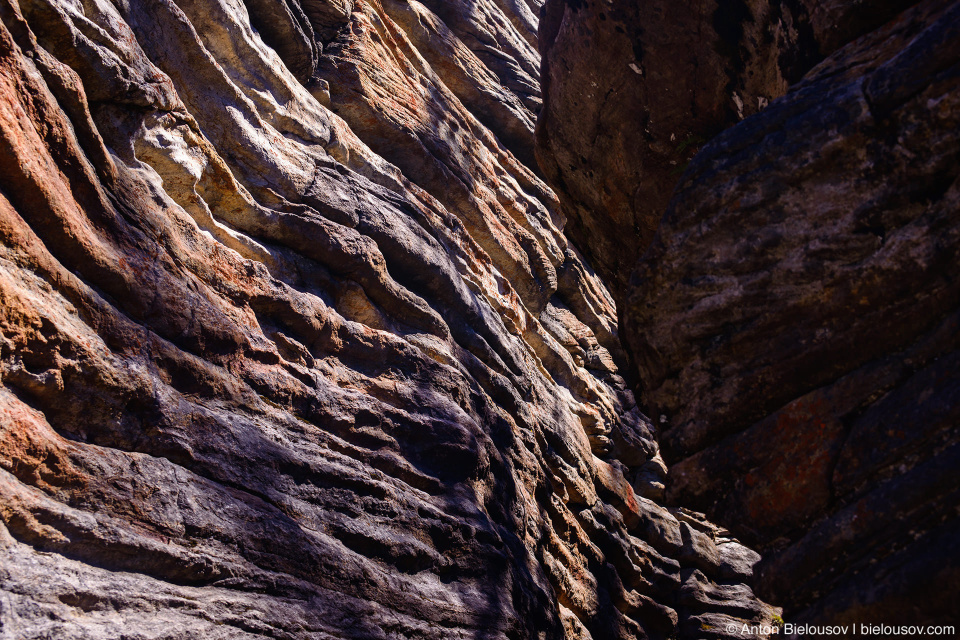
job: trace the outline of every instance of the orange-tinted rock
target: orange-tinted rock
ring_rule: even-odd
[[[683,547],[672,511],[634,494],[663,492],[654,432],[619,372],[624,365],[613,298],[564,235],[556,198],[529,167],[532,115],[537,107],[534,1],[457,3],[313,0],[0,0],[0,628],[16,638],[466,638],[515,639],[671,637],[717,605],[703,598],[679,602],[680,572],[698,557]],[[752,569],[734,576],[718,566],[707,579],[729,582],[738,595],[740,622],[766,622],[774,611],[751,592]],[[702,549],[721,542],[721,533],[703,523]]]

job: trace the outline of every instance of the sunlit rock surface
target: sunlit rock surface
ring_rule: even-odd
[[[532,167],[533,125],[540,103],[535,1],[422,2],[391,0],[0,0],[0,636],[18,638],[571,638],[720,637],[741,623],[769,621],[774,610],[756,599],[749,586],[758,556],[695,512],[661,507],[665,472],[652,429],[620,374],[626,365],[611,295],[563,235],[558,200]]]

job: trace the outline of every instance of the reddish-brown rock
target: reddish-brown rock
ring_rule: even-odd
[[[544,106],[537,126],[537,155],[568,219],[567,231],[612,289],[623,318],[622,332],[639,376],[644,406],[661,427],[668,504],[700,509],[759,548],[762,594],[784,605],[789,622],[956,623],[960,526],[956,488],[958,397],[957,363],[960,266],[958,96],[960,17],[957,2],[777,2],[639,3],[616,0],[548,0],[540,25]],[[701,601],[710,597],[692,573],[684,575],[684,597]],[[714,566],[693,528],[682,530],[703,567]]]
[[[754,597],[749,585],[757,559],[699,514],[662,507],[663,471],[652,429],[620,374],[624,361],[612,296],[564,236],[556,197],[527,166],[537,105],[534,0],[448,3],[359,0],[0,0],[0,636],[20,638],[194,638],[614,639],[725,636],[700,621],[767,622],[775,610]]]
[[[960,3],[925,2],[833,54],[775,103],[712,140],[691,163],[633,277],[624,331],[641,376],[646,407],[661,419],[661,445],[670,470],[667,485],[669,502],[703,510],[760,549],[763,594],[783,603],[788,620],[827,623],[941,624],[958,621],[955,593],[960,584],[957,469],[960,462],[958,348],[960,308]]]

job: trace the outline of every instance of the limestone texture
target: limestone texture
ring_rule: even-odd
[[[653,426],[633,398],[612,294],[564,234],[560,202],[533,166],[533,125],[541,103],[536,0],[0,0],[0,637],[22,639],[605,639],[742,637],[738,625],[768,623],[778,610],[756,598],[751,587],[759,556],[697,511],[663,506],[666,473]]]

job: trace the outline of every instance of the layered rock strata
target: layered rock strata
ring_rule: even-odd
[[[564,236],[556,197],[530,167],[533,118],[539,106],[534,1],[445,3],[356,0],[0,0],[0,635],[19,638],[584,638],[723,637],[728,625],[769,621],[773,612],[749,588],[757,555],[697,512],[662,507],[663,469],[652,429],[620,374],[625,362],[611,295]]]
[[[783,604],[787,621],[825,623],[956,624],[960,497],[957,491],[960,321],[960,3],[940,1],[918,3],[884,24],[904,4],[783,3],[777,11],[806,9],[807,19],[778,17],[776,28],[796,26],[801,54],[789,56],[791,38],[747,38],[751,28],[772,36],[769,8],[751,4],[743,14],[726,13],[731,3],[706,4],[706,18],[644,2],[632,23],[623,3],[557,2],[546,7],[554,26],[545,27],[545,105],[538,140],[543,158],[566,144],[568,157],[545,169],[575,221],[610,232],[582,237],[592,256],[608,256],[612,270],[652,239],[622,290],[625,339],[641,380],[644,407],[659,420],[663,456],[669,465],[668,503],[701,509],[761,551],[759,594]],[[741,58],[773,73],[717,67],[728,44],[718,19],[738,17]],[[747,118],[709,141],[673,179],[664,178],[670,156],[682,168],[681,140],[741,119]],[[746,96],[772,98],[792,79],[781,62],[819,57],[838,49],[767,106]],[[572,126],[561,118],[580,87],[598,85],[581,100],[586,120]],[[618,254],[614,249],[632,219],[650,223]],[[604,186],[587,201],[575,191],[591,180]],[[669,31],[668,24],[704,26],[697,44],[691,30]],[[595,153],[574,161],[583,148]]]

